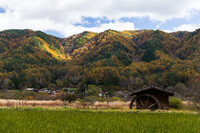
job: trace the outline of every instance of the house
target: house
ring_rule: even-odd
[[[31,91],[38,92],[40,90],[33,88],[26,88],[26,91]]]
[[[70,94],[72,94],[76,92],[77,90],[77,88],[63,88],[62,90]]]
[[[131,93],[131,96],[133,96],[133,98],[130,104],[130,109],[132,109],[134,101],[136,103],[135,105],[137,109],[169,109],[169,96],[173,96],[174,94],[175,93],[171,91],[163,88],[160,88],[155,86],[151,86],[149,87],[143,88],[135,91]]]
[[[34,88],[26,88],[26,91],[34,91]]]

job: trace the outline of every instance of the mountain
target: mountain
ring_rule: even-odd
[[[60,60],[66,60],[66,59],[63,46],[60,43],[57,38],[54,37],[46,34],[40,31],[35,32],[31,30],[8,30],[6,31],[0,32],[0,43],[1,47],[0,51],[1,55],[1,61],[2,61],[7,64],[9,64],[4,67],[6,67],[6,71],[11,71],[16,70],[14,71],[19,71],[20,67],[21,65],[26,64],[24,65],[31,64],[44,65],[48,65],[52,62],[57,62]],[[19,69],[15,69],[14,67],[18,67]],[[14,64],[12,65],[8,65],[10,64]]]
[[[76,49],[72,52],[70,54],[73,58],[75,60],[79,60],[77,61],[80,65],[89,64],[101,64],[104,66],[125,66],[129,65],[133,62],[138,62],[142,61],[149,62],[155,59],[156,59],[155,51],[160,51],[164,53],[173,57],[176,57],[176,51],[180,42],[181,41],[177,38],[167,33],[160,31],[127,31],[119,32],[111,30],[107,30],[107,31],[101,33],[94,36],[80,47]],[[116,58],[115,62],[111,59]]]
[[[108,90],[112,90],[131,89],[143,86],[151,85],[168,86],[174,86],[180,82],[186,84],[194,75],[199,76],[200,70],[199,56],[200,48],[200,28],[193,32],[178,32],[168,33],[158,30],[148,30],[126,31],[121,32],[112,30],[107,30],[101,33],[85,32],[65,38],[58,38],[44,33],[40,31],[34,31],[28,29],[24,30],[8,30],[0,32],[0,84],[1,82],[0,88],[10,88],[11,84],[15,84],[15,89],[20,89],[25,86],[34,87],[36,86],[40,88],[44,87],[55,88],[70,87],[70,86],[82,88],[86,84],[93,84],[102,86]]]
[[[195,59],[199,59],[200,57],[200,53],[199,55],[200,49],[200,29],[197,30],[191,33],[187,36],[185,38],[179,45],[181,45],[178,47],[180,47],[177,51],[177,55],[182,59],[188,59],[190,60]]]

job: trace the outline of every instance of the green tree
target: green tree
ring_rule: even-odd
[[[88,85],[88,90],[87,88],[86,95],[89,96],[98,96],[99,93],[102,92],[101,88],[99,86],[93,85]]]

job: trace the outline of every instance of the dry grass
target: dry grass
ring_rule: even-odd
[[[1,99],[0,101],[0,105],[1,109],[3,107],[35,107],[37,106],[44,107],[42,106],[46,107],[44,106],[49,107],[54,107],[63,106],[63,102],[61,101],[49,101],[51,100],[47,101],[43,101],[31,100],[16,100],[8,99],[10,100]]]
[[[92,104],[85,102],[87,103],[82,103],[78,101],[76,101],[72,103],[64,102],[60,100],[54,100],[56,101],[50,100],[22,100],[4,99],[0,99],[0,106],[1,108],[18,107],[61,107],[66,106],[76,108],[87,108],[102,109],[106,108],[119,109],[128,109],[129,107],[130,102],[123,102],[119,101],[115,102],[108,102],[110,103],[104,102],[97,102],[93,105],[90,105]]]

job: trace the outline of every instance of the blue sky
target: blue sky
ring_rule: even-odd
[[[0,7],[0,13],[5,13],[6,12],[5,9]]]
[[[111,29],[119,31],[128,30],[134,30],[151,29],[155,30],[159,29],[167,32],[182,31],[193,31],[200,27],[200,1],[196,0],[128,0],[62,0],[25,0],[5,0],[0,2],[0,31],[10,29],[25,29],[40,30],[52,35],[59,37],[66,37],[83,32],[84,31],[102,32],[107,29]]]

